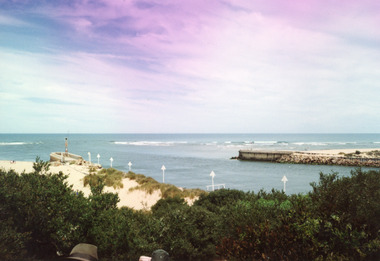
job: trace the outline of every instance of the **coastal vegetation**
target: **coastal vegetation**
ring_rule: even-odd
[[[150,255],[154,249],[162,248],[169,252],[172,260],[211,260],[215,259],[238,260],[380,260],[380,170],[363,171],[357,168],[349,177],[340,177],[338,173],[320,174],[319,182],[311,183],[311,191],[306,194],[298,194],[288,195],[278,190],[252,192],[224,189],[209,193],[202,193],[190,207],[181,196],[169,194],[154,205],[151,210],[136,211],[125,207],[117,208],[118,194],[103,192],[106,181],[105,176],[115,173],[113,180],[118,183],[119,172],[112,169],[106,169],[88,180],[92,193],[86,198],[82,192],[73,191],[71,186],[67,184],[65,173],[52,174],[48,172],[48,164],[40,160],[35,163],[33,173],[16,173],[12,170],[8,171],[0,170],[0,260],[50,260],[57,257],[57,253],[67,255],[75,244],[82,242],[98,245],[98,253],[101,260],[137,260],[142,255]],[[130,172],[122,175],[136,180],[142,187],[152,180]]]
[[[142,174],[137,174],[131,171],[127,173],[117,170],[113,168],[103,169],[97,172],[95,168],[91,167],[90,170],[90,175],[87,175],[84,179],[84,186],[98,186],[101,182],[106,186],[112,187],[116,189],[119,188],[123,188],[123,184],[122,180],[125,178],[136,181],[139,185],[130,189],[131,190],[141,190],[145,191],[150,194],[157,190],[161,192],[162,198],[176,197],[193,199],[198,197],[201,195],[207,193],[203,190],[199,189],[185,189],[179,188],[171,184],[160,183],[151,177],[147,177]]]
[[[353,157],[364,158],[368,157],[373,158],[379,158],[380,156],[380,152],[379,150],[375,150],[366,152],[361,152],[357,150],[353,153],[345,153],[341,154],[344,155],[346,157]]]
[[[119,188],[123,188],[123,186],[122,179],[125,178],[125,174],[121,171],[114,169],[115,168],[101,169],[98,173],[94,167],[90,167],[90,174],[86,176],[85,176],[83,181],[84,185],[85,186],[89,185],[91,187],[96,186],[102,183],[106,186],[112,187],[116,189]]]
[[[160,191],[163,198],[176,197],[193,199],[207,193],[203,190],[199,189],[187,189],[179,188],[173,185],[164,183],[160,183],[154,179],[150,177],[146,177],[145,175],[141,174],[137,174],[133,172],[129,171],[125,176],[125,177],[135,181],[140,185],[130,189],[133,190],[138,189],[143,190],[151,194],[153,191],[158,190]]]

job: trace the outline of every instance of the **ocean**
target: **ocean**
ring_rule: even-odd
[[[128,162],[132,162],[131,171],[152,177],[158,181],[173,184],[180,187],[205,189],[212,184],[211,172],[215,172],[214,185],[222,185],[226,188],[257,192],[261,189],[268,191],[275,189],[282,190],[284,186],[282,179],[283,175],[287,176],[286,194],[299,193],[306,193],[311,190],[310,182],[318,182],[320,172],[327,173],[337,172],[342,176],[350,175],[352,167],[271,163],[267,162],[248,162],[229,159],[238,155],[239,150],[243,149],[284,150],[305,151],[310,150],[376,148],[380,148],[380,134],[72,134],[0,134],[0,160],[34,161],[37,156],[44,160],[48,161],[51,152],[65,151],[65,138],[68,138],[68,144],[69,152],[81,155],[85,160],[89,160],[89,152],[93,163],[99,162],[104,168],[109,168],[113,157],[112,167],[124,171],[129,171]],[[165,168],[164,173],[161,169],[164,164]]]

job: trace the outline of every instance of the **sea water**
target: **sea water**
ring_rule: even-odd
[[[0,134],[0,160],[34,161],[38,155],[43,160],[49,161],[50,152],[60,152],[65,151],[65,138],[68,138],[68,148],[70,153],[81,155],[85,160],[89,160],[89,152],[93,163],[99,163],[105,168],[110,167],[112,158],[112,167],[124,171],[128,171],[130,161],[132,171],[152,177],[158,181],[168,183],[187,188],[199,188],[203,189],[212,184],[211,170],[215,172],[214,185],[224,184],[226,188],[257,192],[261,189],[268,191],[272,189],[282,190],[285,186],[281,180],[284,174],[287,178],[286,193],[305,193],[311,190],[310,182],[318,182],[320,172],[327,173],[337,172],[342,176],[350,175],[353,167],[272,163],[268,162],[253,162],[234,160],[230,158],[238,155],[240,149],[267,150],[282,150],[305,151],[310,150],[376,148],[380,147],[380,134]],[[162,171],[163,164],[166,169]]]

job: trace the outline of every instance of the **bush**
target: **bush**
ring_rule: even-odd
[[[121,210],[114,208],[99,212],[99,214],[95,216],[87,239],[98,247],[98,255],[102,257],[111,257],[116,260],[131,260],[133,259],[138,260],[138,257],[134,255],[135,254],[135,246],[133,242],[138,235],[134,226],[133,221],[134,215],[133,211],[125,208]]]
[[[357,169],[351,172],[351,177],[339,177],[337,173],[329,175],[320,174],[320,180],[318,184],[311,183],[313,190],[310,194],[314,211],[321,219],[321,229],[317,235],[321,245],[325,245],[324,253],[336,252],[356,259],[360,259],[364,257],[374,257],[379,258],[380,250],[379,238],[380,226],[378,221],[380,218],[380,171],[371,170],[365,173],[361,169]]]
[[[159,246],[169,252],[173,260],[209,260],[215,256],[215,246],[217,242],[217,237],[214,230],[218,217],[214,214],[203,208],[195,206],[190,207],[186,205],[179,206],[176,202],[177,207],[172,209],[166,213],[160,212],[159,223],[158,223],[156,239]]]
[[[2,250],[4,255],[19,251],[19,258],[24,258],[23,252],[27,253],[28,257],[45,258],[54,257],[57,251],[65,252],[72,248],[73,244],[83,239],[87,221],[84,213],[91,213],[87,203],[82,193],[73,193],[71,188],[65,181],[66,177],[62,173],[41,175],[37,172],[19,175],[11,171],[7,172],[0,171],[0,208],[2,211],[1,222],[4,227],[1,231],[2,235],[7,235],[8,239],[15,243],[11,246],[4,242],[6,248]]]
[[[126,177],[137,182],[140,186],[135,187],[130,189],[131,190],[141,189],[151,194],[158,189],[160,191],[163,198],[175,197],[179,197],[183,198],[188,197],[192,199],[207,193],[205,191],[198,189],[181,189],[175,186],[170,184],[160,183],[151,177],[147,177],[141,174],[137,174],[133,172],[129,171],[126,175]]]
[[[194,201],[194,205],[199,206],[201,206],[212,212],[217,213],[220,208],[227,205],[234,204],[239,200],[242,200],[246,198],[246,193],[242,192],[244,191],[225,189],[221,189],[207,194],[202,194],[199,199],[195,202]]]
[[[153,214],[154,215],[159,217],[163,216],[169,212],[177,209],[186,208],[188,207],[184,199],[177,196],[177,197],[164,198],[157,201],[155,205],[152,206],[151,210]]]
[[[321,173],[319,183],[311,183],[312,191],[305,195],[287,195],[279,191],[253,193],[234,190],[221,190],[201,195],[192,207],[186,204],[181,194],[176,196],[177,190],[166,184],[160,184],[138,174],[129,173],[144,184],[151,183],[161,189],[166,189],[168,197],[160,200],[153,206],[151,211],[136,211],[126,208],[117,209],[118,195],[103,192],[104,180],[93,177],[90,181],[92,194],[87,198],[82,193],[74,192],[66,182],[66,177],[63,173],[49,174],[43,161],[38,161],[34,172],[20,175],[12,171],[0,170],[0,260],[43,259],[48,260],[55,259],[57,251],[68,254],[73,246],[81,242],[91,243],[98,246],[98,253],[102,260],[137,260],[140,255],[150,255],[154,249],[162,248],[168,251],[173,260],[211,260],[219,257],[232,260],[380,260],[380,225],[378,221],[380,217],[380,171],[353,171],[350,177],[339,177],[337,173],[326,175]],[[120,175],[111,169],[99,175]]]
[[[364,172],[359,169],[351,173],[351,177],[339,178],[337,173],[326,175],[321,173],[319,184],[311,183],[313,191],[306,195],[293,195],[287,198],[278,193],[271,193],[263,195],[251,195],[251,200],[240,200],[234,207],[222,208],[227,212],[223,219],[227,227],[231,227],[217,247],[217,253],[229,260],[259,260],[263,259],[284,260],[378,260],[380,256],[380,226],[378,222],[380,215],[380,171],[372,171]]]
[[[92,173],[90,170],[90,174],[84,177],[84,186],[90,185],[90,187],[98,187],[102,182],[105,186],[112,187],[115,189],[119,188],[123,188],[123,185],[122,180],[125,176],[126,175],[122,172],[112,168],[108,168],[110,169],[103,169],[97,173]]]

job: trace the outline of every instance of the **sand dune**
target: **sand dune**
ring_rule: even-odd
[[[129,191],[130,188],[138,186],[138,183],[127,178],[123,180],[124,187],[121,189],[115,189],[111,187],[105,187],[104,191],[107,192],[118,193],[120,200],[118,207],[126,206],[137,210],[148,209],[156,203],[161,197],[161,191],[156,191],[151,194],[144,192],[146,191],[139,190]],[[63,164],[56,165],[54,162],[50,167],[49,172],[54,173],[58,173],[61,171],[68,176],[67,183],[73,186],[73,190],[77,190],[82,191],[87,197],[90,193],[90,189],[89,186],[85,187],[83,185],[83,179],[89,172],[88,166],[83,165],[67,164],[61,165]],[[33,162],[19,161],[14,162],[8,161],[0,161],[0,168],[7,170],[14,169],[17,173],[27,172],[25,173],[33,172]]]

